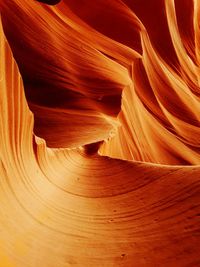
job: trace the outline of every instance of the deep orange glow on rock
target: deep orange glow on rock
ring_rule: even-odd
[[[0,0],[1,21],[0,26],[0,267],[66,267],[70,266],[87,267],[179,267],[200,266],[200,101],[199,95],[200,81],[200,4],[198,0],[130,0],[60,1]]]

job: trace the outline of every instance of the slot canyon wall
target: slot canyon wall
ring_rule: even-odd
[[[70,267],[200,267],[200,0],[57,0],[0,0],[0,206],[0,267]]]

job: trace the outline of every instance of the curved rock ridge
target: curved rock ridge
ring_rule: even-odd
[[[62,1],[56,6],[50,6],[33,1],[25,1],[9,0],[0,4],[4,28],[23,78],[27,100],[35,118],[34,130],[37,135],[45,139],[49,147],[59,148],[74,147],[104,140],[112,139],[101,146],[100,153],[114,158],[168,164],[199,164],[199,29],[198,22],[199,6],[198,1],[191,2],[185,1],[150,1],[151,5],[143,3],[143,8],[135,1],[107,1],[99,0],[94,3],[86,1]],[[153,8],[157,14],[157,19],[153,13]],[[154,28],[159,21],[160,27]]]
[[[93,1],[79,0],[75,1],[65,0],[56,5],[50,1],[10,0],[6,1],[0,0],[0,9],[2,20],[0,24],[0,267],[66,267],[70,266],[87,267],[179,267],[200,266],[199,250],[200,246],[200,203],[199,102],[199,14],[200,6],[198,1],[172,0],[131,1],[97,0]]]

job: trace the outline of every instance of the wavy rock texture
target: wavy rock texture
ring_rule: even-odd
[[[200,78],[200,27],[199,23],[200,5],[199,0],[146,0],[102,0],[88,1],[84,0],[42,1],[0,0],[1,23],[0,32],[0,267],[65,267],[69,266],[90,267],[114,267],[118,266],[131,267],[200,267],[200,113],[199,94]]]

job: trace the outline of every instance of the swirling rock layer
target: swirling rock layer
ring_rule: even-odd
[[[38,265],[45,267],[65,267],[69,266],[92,267],[114,267],[118,266],[133,267],[179,267],[200,266],[199,250],[200,246],[200,191],[199,110],[199,68],[200,58],[199,1],[173,1],[169,0],[133,1],[98,0],[94,1],[49,1],[8,0],[0,2],[1,22],[0,33],[0,267],[34,267]]]

